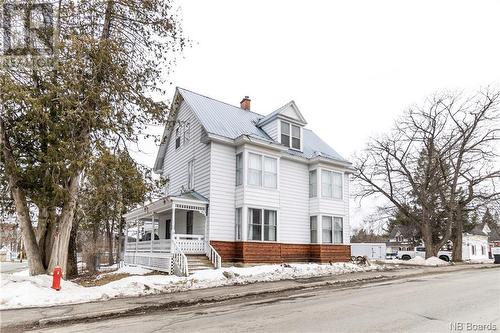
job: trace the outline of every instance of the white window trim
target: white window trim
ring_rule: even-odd
[[[319,214],[312,214],[309,216],[317,216],[317,233],[318,231],[317,239],[318,243],[317,244],[328,244],[335,245],[348,244],[345,242],[347,242],[345,233],[346,227],[346,217],[341,215],[335,214],[321,214],[317,213]],[[324,243],[323,240],[322,234],[323,228],[323,216],[327,216],[332,218],[332,243]],[[343,219],[342,220],[342,243],[334,243],[334,219],[335,217]]]
[[[297,151],[303,151],[303,137],[304,139],[303,132],[303,126],[280,118],[279,117],[277,122],[278,134],[278,138],[280,143],[283,144],[281,141],[281,126],[282,122],[288,124],[289,130],[289,143],[288,148]],[[300,132],[300,139],[299,137],[300,143],[300,148],[298,149],[293,147],[292,141],[293,141],[292,129],[292,125],[298,127]]]
[[[243,207],[236,207],[235,210],[235,239],[236,241],[240,241],[243,240],[243,229],[244,225],[243,220]],[[239,215],[240,219],[238,225],[238,209],[240,213]],[[239,238],[238,235],[238,226],[239,228]]]
[[[245,226],[247,230],[246,240],[249,241],[265,243],[277,243],[280,241],[279,236],[279,212],[277,208],[261,208],[249,206],[246,206],[246,213],[247,211],[246,217],[247,221]],[[276,236],[274,241],[268,241],[264,240],[264,210],[273,211],[276,213]],[[261,240],[257,240],[251,239],[250,240],[249,225],[248,217],[250,216],[249,211],[250,209],[259,210],[261,211]],[[242,216],[243,218],[243,213]]]
[[[341,197],[339,198],[335,198],[334,195],[334,185],[333,176],[332,179],[331,189],[332,191],[332,197],[323,196],[322,188],[318,189],[319,196],[323,199],[339,201],[343,201],[345,197],[345,188],[344,190],[345,182],[344,184],[345,173],[341,171],[330,169],[325,168],[321,167],[323,168],[317,168],[320,170],[320,174],[318,177],[318,183],[321,183],[321,187],[322,187],[323,183],[322,182],[322,177],[323,171],[329,172],[336,173],[341,175]]]
[[[253,150],[246,150],[246,152],[243,165],[245,170],[245,175],[247,175],[249,170],[249,162],[250,158],[249,154],[253,154],[261,156],[261,186],[250,184],[249,181],[249,176],[244,177],[244,184],[251,188],[256,188],[268,190],[275,191],[279,190],[280,172],[279,173],[280,167],[280,159],[279,157],[263,153],[259,151]],[[276,160],[276,188],[268,187],[264,187],[264,157],[272,158]]]
[[[245,184],[244,169],[245,171],[245,161],[244,156],[246,155],[242,152],[237,152],[235,156],[235,186],[237,187],[241,186]],[[238,185],[237,180],[238,180],[237,173],[237,161],[238,155],[241,156],[240,173],[240,182]]]

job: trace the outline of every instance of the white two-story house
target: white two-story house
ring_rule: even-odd
[[[255,263],[305,262],[325,262],[348,261],[350,257],[349,234],[349,179],[352,165],[307,127],[306,120],[293,100],[266,116],[251,111],[249,98],[245,97],[238,107],[183,89],[177,88],[154,168],[167,182],[165,197],[126,214],[127,229],[125,263],[149,267],[179,274],[184,274],[204,266],[203,261],[216,267],[230,262]]]

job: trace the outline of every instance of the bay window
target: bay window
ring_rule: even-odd
[[[236,186],[238,186],[242,184],[243,182],[243,161],[242,157],[243,155],[244,154],[240,153],[236,155]]]
[[[264,157],[264,171],[263,186],[267,188],[277,188],[277,159],[268,157]]]
[[[333,240],[335,244],[342,244],[343,242],[343,219],[340,217],[333,217],[334,225],[333,224],[334,235]]]
[[[248,240],[265,241],[277,241],[277,212],[274,210],[250,208],[248,210]]]
[[[262,162],[261,155],[256,154],[252,153],[249,153],[248,170],[248,183],[249,185],[260,186],[262,185]]]
[[[343,187],[342,177],[342,173],[325,170],[323,169],[321,172],[321,181],[322,179],[321,187],[322,197],[326,198],[341,199],[343,198],[343,192],[342,185]]]
[[[330,216],[322,216],[322,243],[332,243],[332,217]]]
[[[242,240],[242,208],[236,208],[235,213],[235,239],[238,240]]]
[[[310,198],[318,196],[317,195],[317,172],[316,170],[313,170],[309,171],[309,196]]]
[[[332,175],[331,171],[321,170],[321,187],[322,197],[327,198],[332,198]]]
[[[310,242],[313,243],[317,243],[317,216],[311,216],[310,219]]]
[[[272,157],[264,156],[257,154],[253,153],[249,153],[248,170],[248,185],[258,186],[262,186],[266,188],[270,188],[277,189],[277,159]]]

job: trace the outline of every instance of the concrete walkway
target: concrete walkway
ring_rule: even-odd
[[[387,280],[402,279],[429,274],[434,274],[473,269],[500,268],[500,265],[457,265],[444,267],[405,267],[397,270],[373,272],[355,273],[314,278],[258,283],[246,285],[229,286],[150,296],[114,299],[106,301],[40,308],[31,308],[0,311],[1,327],[1,332],[16,331],[25,328],[70,322],[114,317],[141,312],[164,309],[166,310],[203,303],[210,303],[260,295],[283,292],[293,290],[302,290],[318,288],[342,288],[351,287],[361,283],[376,282]]]

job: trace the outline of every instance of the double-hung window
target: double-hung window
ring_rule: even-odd
[[[190,123],[186,123],[184,126],[184,143],[185,145],[188,141],[189,143],[190,137]]]
[[[264,165],[263,182],[263,186],[267,188],[277,188],[277,160],[278,159],[265,156],[263,157]]]
[[[286,146],[289,147],[290,147],[290,124],[286,122],[282,121],[281,122],[281,143]]]
[[[322,243],[332,243],[332,217],[330,216],[322,216]]]
[[[243,181],[243,155],[244,154],[240,153],[236,155],[236,186],[242,185]]]
[[[248,179],[248,184],[255,186],[262,186],[266,188],[277,188],[277,159],[253,153],[249,153],[248,158],[248,171],[247,175]]]
[[[301,150],[301,128],[298,126],[281,120],[280,126],[281,132],[281,143],[286,146],[297,150]]]
[[[235,213],[235,239],[238,240],[242,240],[242,208],[236,208]]]
[[[333,217],[333,223],[334,221],[333,228],[334,232],[333,237],[333,242],[336,244],[342,244],[343,242],[343,221],[342,217]]]
[[[277,241],[277,212],[274,210],[250,208],[248,210],[248,240],[265,241]]]
[[[317,172],[316,170],[313,170],[309,171],[309,196],[310,198],[318,196],[317,195]]]
[[[188,163],[188,178],[187,185],[188,189],[193,189],[194,187],[194,160],[190,160]]]
[[[175,147],[176,149],[180,147],[181,143],[181,132],[180,125],[176,128],[175,133]]]
[[[310,219],[310,242],[313,243],[317,243],[317,216],[311,216]]]
[[[262,185],[262,162],[261,155],[256,154],[252,153],[249,153],[248,158],[249,156],[248,165],[248,183],[249,185],[260,186]]]
[[[321,170],[321,187],[322,197],[326,198],[341,199],[343,198],[342,181],[342,173],[325,170]]]

